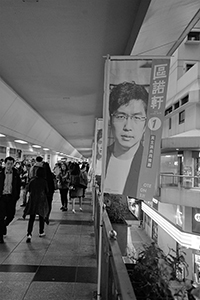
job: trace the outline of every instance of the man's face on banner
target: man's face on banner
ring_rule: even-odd
[[[102,139],[101,137],[98,141],[97,146],[98,153],[101,157],[102,155]]]
[[[146,113],[144,107],[143,100],[138,100],[132,99],[127,105],[123,105],[117,109],[117,110],[112,116],[112,123],[111,121],[113,135],[114,135],[116,145],[125,151],[127,151],[139,142],[140,142],[143,136],[145,129],[146,121],[145,123],[146,117]]]

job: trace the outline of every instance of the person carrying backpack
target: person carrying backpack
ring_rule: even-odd
[[[73,163],[72,165],[71,163],[70,182],[70,198],[72,201],[72,212],[75,213],[76,213],[75,208],[75,203],[77,197],[79,200],[79,210],[82,211],[82,203],[83,191],[83,187],[80,182],[81,175],[81,171],[78,163]]]
[[[87,168],[86,170],[87,165],[83,163],[81,167],[80,182],[80,184],[83,188],[83,198],[85,198],[85,192],[87,188],[88,182],[88,177]]]

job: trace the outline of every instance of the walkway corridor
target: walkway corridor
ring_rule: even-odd
[[[38,236],[38,220],[35,221],[34,229],[31,244],[26,244],[26,232],[29,215],[24,221],[22,217],[23,208],[20,207],[21,201],[18,200],[16,218],[8,228],[8,233],[4,240],[6,244],[0,244],[0,300],[88,300],[93,299],[93,295],[97,289],[97,272],[94,230],[92,219],[92,214],[91,195],[88,193],[83,205],[83,212],[79,212],[77,204],[77,213],[73,214],[71,210],[71,204],[69,204],[69,212],[64,212],[60,211],[60,201],[59,194],[57,191],[54,195],[53,207],[50,219],[50,224],[45,227],[46,236],[42,238]]]

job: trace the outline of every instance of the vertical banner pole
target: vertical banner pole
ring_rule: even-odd
[[[98,260],[98,271],[97,292],[97,300],[101,300],[101,275],[102,255],[102,240],[103,220],[103,210],[104,202],[103,198],[104,196],[103,192],[104,188],[105,168],[106,155],[107,143],[107,137],[108,133],[107,132],[108,124],[104,124],[109,122],[108,121],[107,119],[106,121],[104,117],[103,122],[103,143],[102,164],[101,184],[100,205],[100,218],[99,235],[99,239]],[[106,113],[108,103],[107,99],[109,96],[109,76],[108,76],[110,68],[110,60],[108,55],[105,63],[104,78],[104,89],[103,110],[103,116],[105,116],[105,111]]]
[[[93,199],[92,203],[93,207],[92,208],[92,220],[94,220],[95,210],[95,178],[94,174],[95,166],[95,143],[93,143],[92,150],[92,171],[90,176],[91,180],[92,188],[92,201]]]

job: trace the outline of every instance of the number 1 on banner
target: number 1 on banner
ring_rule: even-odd
[[[158,130],[161,126],[161,121],[160,119],[156,117],[151,117],[153,118],[150,118],[148,122],[148,126],[150,130],[154,131]]]

